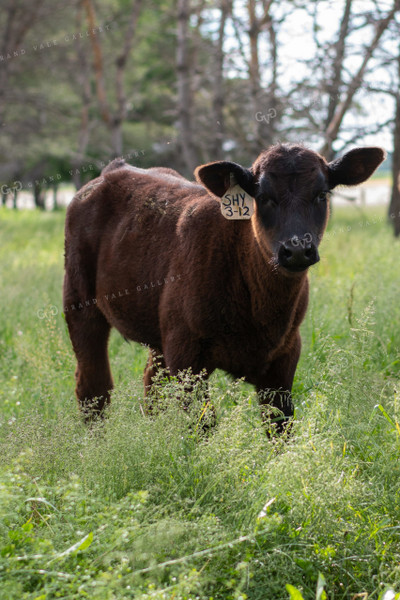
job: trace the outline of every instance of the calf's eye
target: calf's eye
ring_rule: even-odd
[[[329,192],[325,191],[326,192],[322,192],[317,195],[316,200],[317,202],[321,202],[321,203],[327,200],[329,196]]]

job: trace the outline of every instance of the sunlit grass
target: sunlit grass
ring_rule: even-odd
[[[398,389],[400,334],[399,244],[393,238],[382,209],[367,209],[362,215],[353,207],[336,209],[321,249],[322,261],[312,270],[310,306],[303,328],[303,350],[294,386],[296,412],[292,433],[288,440],[267,437],[252,388],[216,372],[210,381],[210,395],[217,413],[217,427],[204,436],[198,422],[202,400],[194,401],[191,411],[182,411],[178,399],[184,394],[176,381],[159,385],[164,409],[152,417],[143,414],[142,375],[147,353],[140,346],[126,343],[116,332],[111,336],[110,353],[116,388],[107,421],[89,431],[80,422],[74,396],[74,360],[61,309],[63,214],[0,212],[0,274],[1,290],[0,343],[0,456],[0,599],[94,598],[221,599],[281,600],[292,597],[316,599],[318,586],[324,588],[329,599],[380,598],[388,588],[400,592],[400,393]]]

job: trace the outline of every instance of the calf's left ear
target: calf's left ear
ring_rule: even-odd
[[[357,148],[348,152],[342,157],[333,161],[328,164],[329,180],[329,186],[331,189],[338,185],[358,185],[370,177],[375,170],[386,158],[386,153],[381,147],[367,147],[363,148]]]
[[[234,183],[240,185],[250,196],[254,197],[255,193],[255,185],[253,175],[249,169],[246,169],[236,163],[227,161],[219,161],[202,165],[196,168],[195,173],[196,180],[203,185],[213,194],[221,198],[231,186],[231,173],[233,176]]]

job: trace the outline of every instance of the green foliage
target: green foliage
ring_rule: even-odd
[[[294,386],[296,413],[291,436],[287,440],[266,436],[252,388],[240,382],[230,382],[221,372],[212,375],[209,394],[216,411],[217,426],[204,434],[202,426],[203,401],[199,381],[189,375],[183,383],[161,377],[154,399],[158,410],[145,414],[141,378],[146,359],[146,349],[125,342],[115,332],[110,339],[110,355],[116,386],[107,420],[89,430],[81,423],[74,398],[74,360],[63,319],[61,302],[63,214],[0,212],[0,280],[3,300],[0,321],[0,457],[0,599],[106,599],[309,600],[361,598],[391,600],[399,598],[400,409],[399,375],[400,321],[397,247],[381,213],[360,215],[351,209],[336,210],[321,251],[322,261],[312,272],[310,309],[303,327],[303,351]],[[192,403],[187,407],[187,384],[192,383]]]
[[[0,153],[0,184],[11,184],[18,180],[26,191],[32,192],[34,182],[39,181],[43,190],[51,188],[53,182],[72,181],[72,173],[79,173],[83,183],[114,156],[110,131],[101,116],[96,93],[96,78],[93,68],[93,52],[85,10],[49,0],[33,3],[19,0],[13,12],[8,6],[0,7],[0,22],[4,23],[4,31],[0,28],[8,52],[17,52],[7,63],[4,59],[4,47],[0,55],[0,67],[3,77]],[[171,139],[176,138],[175,91],[175,34],[176,24],[173,4],[168,0],[142,7],[123,79],[123,83],[127,98],[127,113],[123,120],[123,152],[129,161],[141,166],[154,166],[155,162],[171,162]],[[110,110],[113,115],[118,107],[116,76],[116,62],[123,49],[133,4],[124,0],[104,0],[95,4],[96,39],[99,44],[103,61],[105,97]],[[9,27],[9,21],[15,10],[20,10],[27,22],[23,30],[23,40],[19,47],[10,47],[14,27]],[[81,146],[81,137],[87,119],[87,141]],[[88,165],[94,165],[95,169],[88,171]],[[89,89],[85,91],[86,80]]]

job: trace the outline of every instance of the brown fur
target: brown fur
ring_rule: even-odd
[[[110,328],[114,327],[126,338],[148,345],[157,354],[164,355],[160,366],[166,366],[172,375],[190,367],[195,374],[205,370],[208,376],[216,369],[222,369],[255,385],[261,396],[266,389],[290,392],[301,347],[299,329],[308,305],[308,286],[307,269],[294,274],[279,266],[275,253],[283,242],[273,238],[278,226],[269,229],[263,206],[261,176],[268,177],[269,184],[282,200],[281,210],[299,211],[308,226],[307,217],[317,175],[326,182],[330,175],[330,167],[322,157],[300,146],[276,146],[260,155],[250,171],[230,163],[216,163],[198,168],[196,177],[209,187],[187,181],[175,171],[163,168],[139,169],[127,165],[118,159],[105,168],[100,177],[88,184],[78,192],[68,209],[65,230],[65,262],[64,307],[70,335],[78,363],[76,393],[84,413],[91,402],[95,411],[101,411],[110,398],[110,392],[113,386],[107,352],[107,344]],[[219,205],[212,193],[226,187],[230,172],[235,171],[236,180],[257,198],[256,212],[250,221],[228,221],[221,215]],[[293,411],[290,394],[267,400],[277,406],[289,417]],[[144,380],[146,388],[150,386],[156,368],[150,352]],[[312,233],[320,239],[326,223],[325,215]],[[300,226],[292,234],[300,236]],[[335,176],[340,178],[340,164]]]

